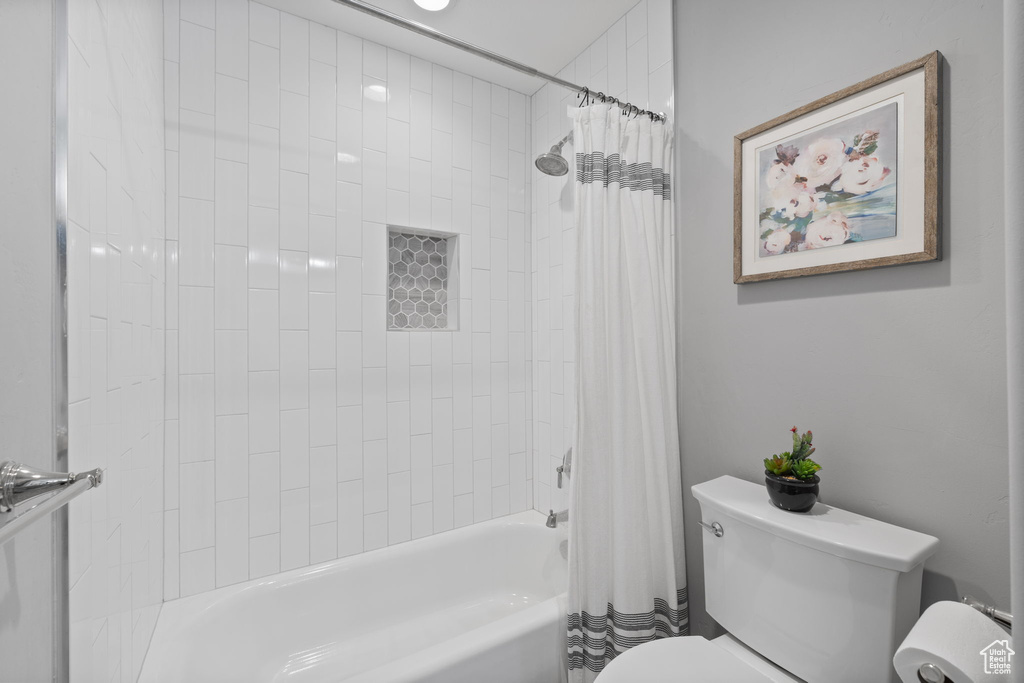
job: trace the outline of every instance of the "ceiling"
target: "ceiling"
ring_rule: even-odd
[[[638,2],[638,0],[453,0],[447,9],[437,12],[428,12],[416,6],[412,0],[368,0],[371,4],[526,65],[544,73],[555,75]],[[545,81],[448,46],[330,0],[259,0],[265,4],[407,52],[424,59],[528,94],[534,93]]]

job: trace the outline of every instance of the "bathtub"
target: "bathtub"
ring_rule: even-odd
[[[549,530],[541,513],[529,511],[421,539],[164,603],[139,683],[226,683],[230,682],[349,683],[555,683],[564,679],[566,560],[565,525]]]

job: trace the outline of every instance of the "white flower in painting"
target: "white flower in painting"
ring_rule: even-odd
[[[784,216],[788,219],[803,218],[810,214],[816,209],[818,202],[818,195],[810,193],[805,189],[802,191],[798,191],[792,194],[787,204],[782,209]]]
[[[785,229],[774,230],[766,239],[763,247],[767,253],[771,255],[777,255],[782,253],[791,242],[791,237],[790,232]]]
[[[807,184],[812,188],[832,182],[839,174],[843,164],[848,160],[845,152],[846,144],[839,138],[820,138],[803,149],[794,164],[797,175],[807,178]]]
[[[768,187],[773,190],[777,187],[791,185],[795,180],[795,172],[793,166],[788,164],[776,163],[771,166],[765,175],[765,180]]]
[[[855,160],[848,161],[842,166],[840,178],[831,186],[834,192],[846,192],[859,195],[872,191],[880,187],[890,173],[890,169],[885,167],[876,157],[861,157]]]
[[[806,248],[813,249],[839,245],[844,243],[850,237],[850,232],[846,217],[840,212],[832,212],[827,217],[813,221],[808,225],[805,237]]]

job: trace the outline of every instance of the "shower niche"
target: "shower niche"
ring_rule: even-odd
[[[458,251],[459,243],[458,234],[388,225],[387,274],[387,327],[393,331],[441,331],[458,329],[459,298],[458,293]]]

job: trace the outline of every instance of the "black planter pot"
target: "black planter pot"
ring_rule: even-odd
[[[788,511],[802,513],[810,511],[818,500],[820,479],[816,474],[811,480],[802,480],[787,478],[765,470],[765,483],[771,503],[777,507]]]

